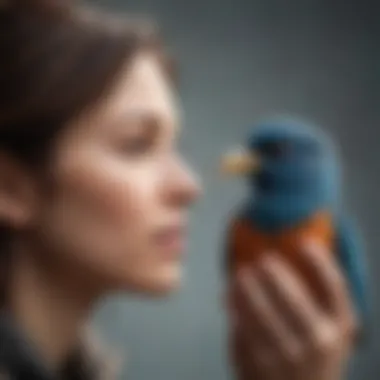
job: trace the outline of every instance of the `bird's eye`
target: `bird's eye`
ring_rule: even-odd
[[[264,156],[273,158],[282,157],[288,154],[290,150],[290,147],[288,143],[284,142],[263,142],[258,148],[260,153]]]

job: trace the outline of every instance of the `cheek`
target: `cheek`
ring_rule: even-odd
[[[147,278],[150,270],[152,278],[157,275],[157,262],[154,256],[150,238],[151,231],[159,217],[160,201],[160,188],[157,172],[152,165],[136,168],[115,160],[100,157],[85,161],[81,165],[74,164],[65,168],[57,178],[54,196],[46,209],[44,227],[49,233],[51,245],[60,247],[61,259],[77,266],[83,270],[117,283],[137,282]],[[170,272],[170,268],[162,268]]]
[[[157,181],[149,170],[142,171],[130,170],[126,169],[119,172],[111,168],[107,169],[96,169],[90,174],[81,177],[70,186],[72,192],[76,192],[76,189],[80,189],[79,195],[83,198],[90,214],[94,213],[102,220],[109,221],[113,226],[117,225],[121,228],[126,227],[142,227],[149,224],[149,210],[154,209],[159,201],[159,187]]]
[[[62,184],[63,196],[68,193],[74,202],[77,210],[94,221],[103,222],[114,227],[118,226],[122,229],[126,227],[143,229],[149,227],[151,213],[160,201],[159,180],[156,173],[151,166],[139,167],[127,164],[120,160],[113,160],[99,157],[84,167],[73,169],[67,180]]]

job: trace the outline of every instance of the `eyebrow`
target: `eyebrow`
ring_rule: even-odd
[[[159,125],[165,123],[165,122],[178,124],[177,116],[172,117],[165,113],[158,111],[149,109],[145,109],[141,108],[143,109],[139,109],[129,110],[125,111],[121,118],[125,118],[127,121],[132,119],[148,121],[150,123]]]
[[[140,110],[132,110],[126,111],[116,118],[115,119],[113,124],[117,127],[118,126],[125,126],[125,123],[132,122],[136,121],[146,128],[148,128],[150,133],[157,133],[161,127],[161,125],[165,123],[167,119],[166,119],[164,115],[163,119],[160,114],[156,112],[142,109]],[[174,128],[175,132],[180,130],[180,124],[174,119]],[[170,123],[173,123],[173,121],[169,120]]]

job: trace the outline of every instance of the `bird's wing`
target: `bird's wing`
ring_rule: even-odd
[[[368,276],[368,267],[363,243],[358,228],[354,225],[353,221],[347,218],[339,218],[336,225],[336,250],[337,258],[347,280],[350,292],[353,298],[353,302],[359,319],[360,328],[367,330],[367,323],[370,316],[370,296]]]

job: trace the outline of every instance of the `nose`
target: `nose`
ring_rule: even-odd
[[[187,163],[180,159],[177,159],[171,166],[172,169],[167,172],[167,178],[166,187],[167,191],[166,193],[170,202],[175,205],[186,206],[194,202],[200,197],[202,190],[201,181],[199,177],[190,167]]]

